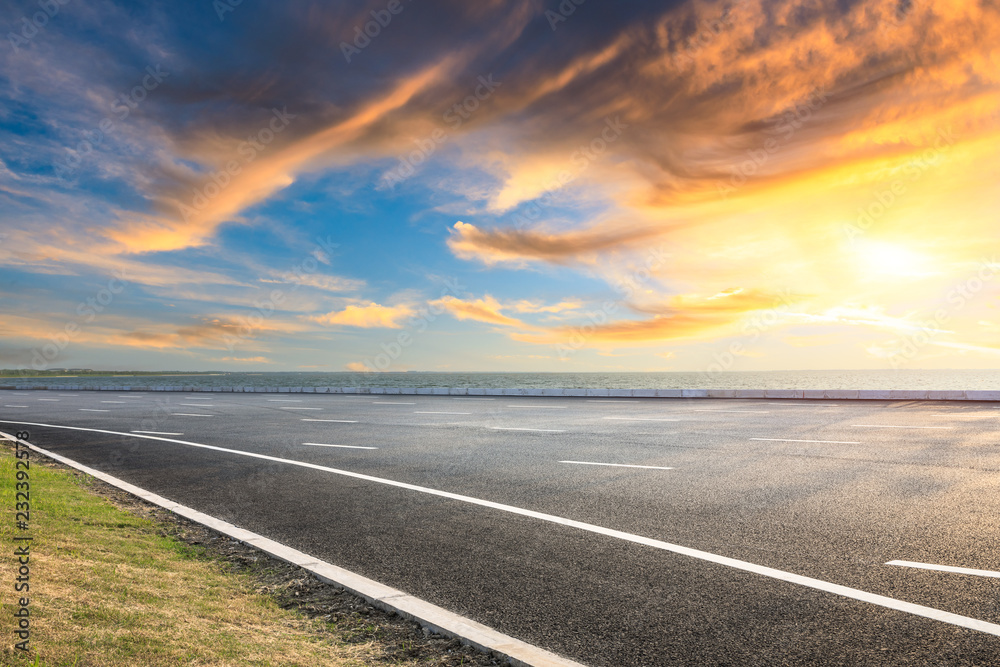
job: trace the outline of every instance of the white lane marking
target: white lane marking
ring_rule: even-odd
[[[464,412],[458,412],[436,411],[414,411],[414,414],[433,414],[456,415],[469,415],[472,413]]]
[[[145,396],[139,395],[121,395],[117,397],[119,398],[140,399],[144,397]]]
[[[265,399],[269,402],[302,402],[302,400],[298,399]]]
[[[301,445],[312,446],[328,447],[339,448],[351,448],[356,449],[375,450],[379,447],[353,446],[332,444],[312,443],[306,442]]]
[[[130,433],[141,434],[164,435],[178,436],[183,435],[183,433],[173,432],[143,431],[144,430],[134,430]]]
[[[475,397],[452,397],[453,400],[459,400],[482,401],[491,401],[496,400],[495,398]]]
[[[513,427],[489,427],[493,430],[503,430],[522,431],[539,432],[543,432],[564,433],[566,430],[550,429],[522,428]]]
[[[108,430],[7,420],[0,420],[1,423],[120,435],[168,442],[302,467],[446,498],[540,520],[655,548],[818,590],[930,619],[979,631],[1000,637],[1000,625],[993,623],[864,591],[857,589],[712,553],[549,514],[407,483],[309,463],[199,443],[147,435],[131,434]]]
[[[607,416],[602,419],[613,420],[642,421],[653,421],[676,422],[681,421],[680,419],[668,418],[658,418],[636,417],[629,417]]]
[[[329,419],[314,419],[304,418],[300,421],[313,422],[323,422],[346,423],[358,423],[357,420],[351,420]]]
[[[194,407],[213,407],[211,404],[201,403],[198,404],[184,403],[177,404],[181,406]]]
[[[30,406],[22,405],[6,405],[3,407],[12,408],[26,408]]]
[[[189,399],[187,400],[214,400],[214,396],[191,396],[187,398]]]
[[[12,395],[19,396],[28,396],[31,394],[27,393],[18,393],[14,392],[16,393],[12,393]]]
[[[860,424],[853,424],[852,427],[884,428],[922,429],[952,429],[955,427],[949,426],[921,426],[899,425],[882,425]]]
[[[42,401],[58,402],[62,399],[54,398],[40,398],[37,400]]]
[[[253,545],[262,551],[283,561],[296,564],[325,580],[331,581],[405,617],[442,629],[446,636],[457,638],[517,660],[522,664],[543,665],[550,667],[580,667],[584,666],[496,631],[471,619],[453,613],[408,594],[334,565],[270,539],[172,501],[33,444],[24,443],[33,450],[119,488],[131,494],[240,541]],[[0,438],[15,439],[13,435],[0,432]]]
[[[634,400],[625,400],[595,399],[589,399],[585,402],[610,403],[637,403],[640,401]]]
[[[108,412],[110,410],[106,409],[77,409],[80,411],[104,412]]]
[[[210,417],[215,416],[209,414],[187,413],[170,413],[174,416],[179,416],[202,417]]]
[[[570,461],[566,460],[567,461],[559,461],[559,463],[574,464],[588,465],[635,468],[663,470],[673,470],[676,468],[670,467],[650,466],[626,464],[603,463],[593,462]]]
[[[695,409],[694,412],[715,412],[738,413],[745,413],[764,414],[768,414],[769,411],[738,410],[711,409]]]
[[[513,408],[518,408],[541,409],[567,409],[568,406],[557,406],[535,405],[509,405],[506,407]]]
[[[304,407],[284,406],[280,406],[279,409],[292,410],[322,410],[322,408],[310,407]]]
[[[124,404],[127,402],[123,401],[115,401],[105,400],[103,401],[99,401],[103,404]]]
[[[835,444],[861,444],[861,442],[855,441],[836,441],[814,440],[786,439],[766,438],[750,438],[750,440],[759,441],[791,442],[808,443]]]
[[[996,578],[1000,578],[1000,572],[994,571],[939,565],[899,560],[893,560],[884,564],[930,570],[964,574]]]
[[[383,401],[373,401],[372,404],[379,405],[415,405],[415,402],[405,402]]]

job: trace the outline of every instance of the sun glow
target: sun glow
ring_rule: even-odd
[[[891,276],[906,277],[914,277],[932,275],[931,259],[925,255],[911,250],[898,244],[883,242],[866,242],[858,250],[861,267],[864,271],[875,274],[882,278]]]

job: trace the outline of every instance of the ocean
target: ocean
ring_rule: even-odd
[[[34,378],[0,377],[0,386],[18,385],[23,386],[160,386],[206,388],[221,386],[260,387],[344,387],[569,388],[658,389],[812,389],[937,390],[1000,390],[1000,370],[905,370],[779,371],[698,373],[687,372],[629,373],[452,373],[418,372],[393,373],[305,372],[220,373],[181,375],[145,375],[73,376]]]

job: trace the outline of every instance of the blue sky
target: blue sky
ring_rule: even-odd
[[[0,367],[223,370],[628,371],[996,367],[998,348],[996,231],[1000,21],[995,8],[967,3],[719,2],[340,2],[336,3],[84,2],[10,2],[0,13],[7,39],[0,49]]]

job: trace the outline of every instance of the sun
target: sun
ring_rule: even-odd
[[[869,273],[877,274],[882,277],[889,276],[914,277],[929,275],[933,273],[930,269],[931,260],[925,255],[914,251],[901,245],[887,242],[866,242],[857,249],[862,269]]]

